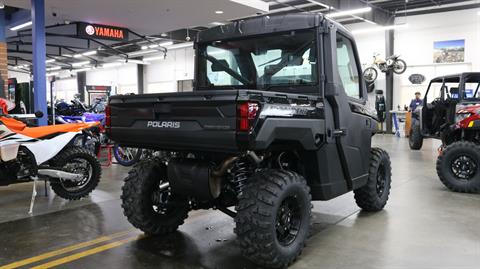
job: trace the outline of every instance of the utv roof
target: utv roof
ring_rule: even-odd
[[[437,77],[431,80],[431,82],[436,83],[440,83],[444,82],[451,83],[460,82],[461,78],[464,78],[465,80],[472,81],[480,82],[480,72],[466,72],[464,73],[463,73],[448,75]]]
[[[320,25],[325,20],[332,22],[337,28],[341,28],[346,33],[346,29],[338,23],[324,17],[324,15],[319,13],[298,13],[296,14],[272,15],[267,15],[241,19],[225,25],[216,26],[198,33],[197,42],[205,42],[235,38],[246,36],[258,35],[304,29],[310,29]]]

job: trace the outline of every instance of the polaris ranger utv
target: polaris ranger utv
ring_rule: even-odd
[[[149,234],[165,234],[173,232],[182,224],[190,210],[214,208],[232,216],[237,224],[235,230],[244,256],[260,265],[273,268],[282,268],[291,264],[301,253],[311,225],[311,201],[332,199],[353,190],[357,204],[366,211],[379,211],[385,207],[390,191],[391,167],[388,153],[378,148],[371,148],[371,137],[375,133],[377,121],[365,108],[366,92],[356,46],[352,36],[340,25],[317,14],[298,14],[292,15],[256,17],[209,29],[198,34],[195,46],[196,53],[195,84],[193,92],[136,95],[111,97],[107,111],[107,131],[110,138],[124,146],[155,149],[163,152],[164,156],[139,163],[130,172],[123,187],[122,204],[126,217],[136,227]]]
[[[417,107],[412,115],[414,119],[409,140],[410,149],[417,150],[422,148],[424,138],[433,138],[442,140],[436,167],[438,176],[444,185],[453,191],[462,192],[480,192],[480,73],[464,73],[439,77],[432,79],[425,95],[422,106]]]

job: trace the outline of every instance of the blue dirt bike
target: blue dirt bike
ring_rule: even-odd
[[[101,145],[109,142],[103,131],[103,128],[105,119],[105,115],[103,114],[85,112],[82,116],[64,116],[60,115],[56,116],[56,122],[59,123],[84,122],[93,122],[97,121],[101,123],[99,129],[91,135],[87,134],[88,135],[78,136],[73,142],[74,144],[83,146],[90,150],[96,154],[98,154]],[[143,150],[138,148],[122,147],[117,144],[115,144],[113,148],[113,154],[116,160],[120,165],[127,166],[131,166],[136,163],[142,156]]]

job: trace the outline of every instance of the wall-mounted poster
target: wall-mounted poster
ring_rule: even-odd
[[[463,38],[462,40],[458,40],[438,41],[434,42],[434,63],[453,63],[464,62],[465,50],[465,41]]]

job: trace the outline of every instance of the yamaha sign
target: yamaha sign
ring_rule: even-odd
[[[92,24],[81,22],[77,24],[77,35],[84,38],[103,39],[117,41],[128,41],[128,29],[114,26],[103,25],[97,24]]]

